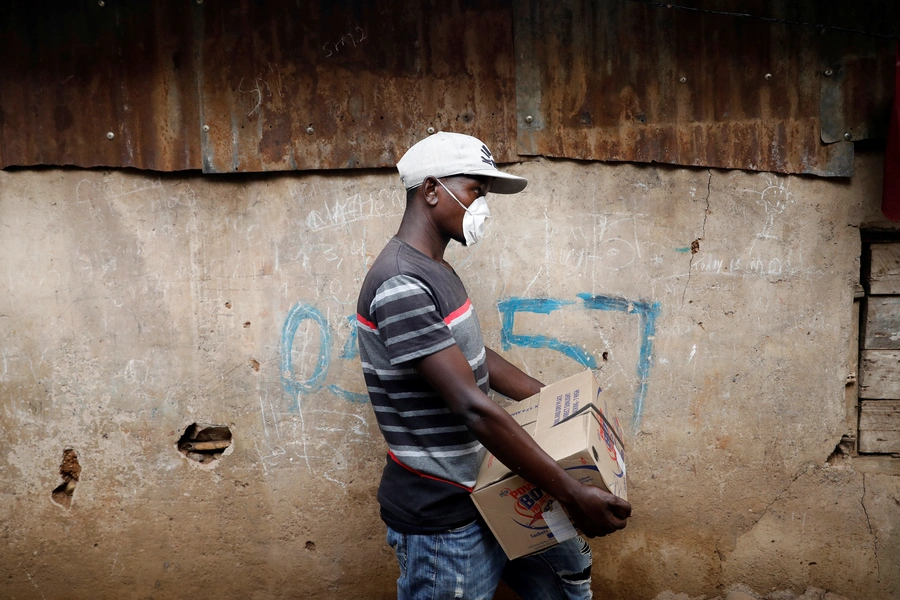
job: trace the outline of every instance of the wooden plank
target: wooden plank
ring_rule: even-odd
[[[863,350],[860,354],[860,391],[859,395],[860,399],[900,400],[900,351],[892,350]]]
[[[900,349],[900,296],[871,296],[866,299],[865,313],[863,317],[863,331],[861,348],[867,350],[891,350]]]
[[[845,383],[845,400],[847,424],[847,434],[855,437],[858,427],[858,394],[859,342],[860,300],[853,301],[851,324],[851,333],[846,351],[847,369],[847,375]]]
[[[865,453],[895,453],[900,452],[900,401],[893,401],[877,400],[860,402],[859,432],[859,451]]]
[[[852,463],[854,470],[862,473],[883,474],[900,476],[900,458],[889,455],[883,456],[860,456],[854,457]]]
[[[866,277],[870,295],[884,294],[900,294],[900,243],[872,243],[869,248],[869,272]]]

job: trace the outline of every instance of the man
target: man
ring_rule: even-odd
[[[501,577],[525,599],[590,598],[590,547],[578,537],[535,555],[509,562],[469,498],[485,449],[490,450],[503,464],[556,498],[587,537],[605,535],[624,527],[632,509],[628,503],[596,487],[583,485],[562,470],[487,393],[491,389],[517,401],[537,394],[543,385],[484,346],[479,323],[461,279],[443,257],[451,238],[469,247],[481,239],[488,214],[486,193],[514,194],[524,189],[528,180],[498,171],[488,148],[473,136],[441,132],[416,143],[400,160],[397,167],[407,192],[407,205],[400,227],[373,264],[363,283],[357,306],[360,355],[367,387],[377,420],[389,448],[378,494],[382,517],[388,528],[387,538],[399,561],[398,597],[405,600],[490,599]]]

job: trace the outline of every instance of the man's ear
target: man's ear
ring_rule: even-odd
[[[436,178],[432,176],[428,176],[424,180],[421,186],[425,201],[431,206],[435,206],[438,202],[437,189],[439,185]]]

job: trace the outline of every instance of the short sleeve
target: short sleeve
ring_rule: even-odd
[[[427,356],[455,344],[455,340],[436,306],[432,292],[426,284],[417,278],[406,275],[397,275],[385,281],[378,289],[370,306],[370,314],[373,318],[378,334],[385,346],[391,364],[396,365]]]

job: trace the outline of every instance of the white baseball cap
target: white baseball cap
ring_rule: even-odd
[[[487,146],[480,140],[469,135],[447,132],[438,132],[420,141],[411,147],[398,162],[397,166],[403,185],[407,190],[421,185],[426,177],[431,176],[438,178],[459,175],[468,175],[490,177],[494,179],[491,189],[491,193],[512,194],[522,191],[527,186],[527,179],[499,171]]]

